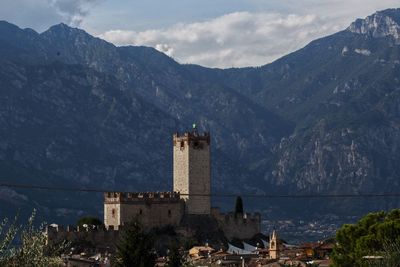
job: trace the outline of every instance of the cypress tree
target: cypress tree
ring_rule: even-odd
[[[235,216],[236,218],[237,214],[243,214],[243,202],[241,197],[239,195],[236,199],[235,210]]]
[[[183,261],[183,256],[179,248],[178,242],[174,241],[170,244],[168,255],[168,261],[166,266],[169,267],[179,267],[183,266],[184,260]]]
[[[117,245],[115,259],[115,266],[122,267],[153,267],[155,263],[154,244],[153,238],[148,234],[143,231],[141,226],[136,220],[124,226],[124,228],[122,231],[122,235]]]

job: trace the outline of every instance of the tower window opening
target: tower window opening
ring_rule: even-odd
[[[144,214],[143,213],[142,209],[140,209],[139,212],[140,215]]]
[[[196,142],[193,142],[193,148],[196,149],[202,149],[203,148],[203,144],[198,141],[194,141]]]
[[[168,213],[169,218],[171,215],[171,210],[169,208]]]
[[[112,217],[115,218],[115,209],[112,209]]]
[[[181,141],[180,143],[180,147],[183,148],[184,148],[184,141]]]

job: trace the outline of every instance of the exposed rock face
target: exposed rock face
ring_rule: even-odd
[[[41,34],[28,29],[23,30],[6,22],[0,22],[0,159],[0,181],[74,187],[94,187],[108,190],[170,190],[172,179],[172,133],[183,130],[196,121],[200,131],[211,130],[213,192],[250,192],[341,193],[396,192],[400,187],[398,176],[400,148],[400,58],[399,33],[400,9],[392,9],[377,13],[363,20],[357,20],[347,30],[312,42],[304,48],[265,66],[254,68],[218,70],[192,65],[181,65],[153,48],[139,47],[118,47],[60,23]],[[8,189],[0,191],[0,199],[3,206],[10,211],[16,207],[36,207],[52,216],[72,218],[88,212],[101,211],[102,195],[42,192]],[[364,206],[360,209],[381,208],[378,200],[375,206]],[[353,207],[351,202],[346,202],[346,209],[351,211]],[[332,208],[338,203],[332,200]]]
[[[400,9],[389,9],[384,11],[378,12],[370,16],[365,19],[358,19],[349,26],[347,30],[351,32],[361,34],[373,36],[375,38],[392,37],[398,45],[400,42],[400,20],[398,14]]]

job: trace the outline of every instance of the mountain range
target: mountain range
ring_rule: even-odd
[[[335,34],[313,41],[303,48],[264,66],[243,68],[213,69],[196,65],[180,64],[154,48],[129,46],[119,47],[64,24],[55,25],[41,34],[31,29],[23,29],[4,21],[0,23],[0,182],[44,186],[132,191],[166,191],[172,189],[172,133],[186,131],[195,122],[200,131],[210,131],[212,138],[212,189],[214,193],[251,194],[335,194],[396,193],[400,186],[400,9],[388,9],[355,21],[346,29]],[[102,193],[31,190],[0,187],[0,206],[5,215],[15,213],[15,209],[29,211],[35,208],[48,220],[70,222],[85,214],[102,215]],[[270,199],[248,199],[248,210],[262,210],[267,217],[275,213],[295,214],[336,213],[351,214],[400,205],[398,198],[354,199],[306,199],[300,206],[298,200]],[[213,203],[228,208],[233,207],[233,199],[216,198]]]

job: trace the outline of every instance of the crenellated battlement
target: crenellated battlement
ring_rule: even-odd
[[[250,213],[236,214],[236,216],[234,212],[225,213],[221,213],[219,208],[213,207],[212,206],[211,213],[216,219],[222,219],[226,221],[231,221],[234,223],[244,223],[251,222],[260,223],[261,221],[261,214],[257,212],[255,213]]]
[[[219,208],[212,207],[211,214],[217,221],[219,225],[229,239],[234,238],[248,238],[253,236],[261,231],[261,213],[250,213],[236,214],[233,212],[225,213],[221,213]]]
[[[205,132],[201,134],[196,131],[198,130],[195,130],[191,132],[186,132],[182,134],[178,133],[178,132],[173,135],[173,145],[175,146],[180,145],[178,146],[182,146],[185,144],[189,144],[193,142],[205,141],[209,146],[210,142],[210,136],[209,132]]]
[[[120,230],[122,230],[124,226],[121,226],[117,229],[111,226],[107,227],[103,226],[90,226],[86,227],[78,226],[47,225],[45,228],[44,233],[47,239],[47,244],[55,244],[65,240],[73,243],[76,242],[83,241],[91,243],[93,247],[96,247],[97,249],[112,250],[114,249],[119,236]]]
[[[141,202],[145,201],[168,202],[168,203],[175,202],[180,202],[180,192],[104,192],[104,199],[105,203],[130,203]]]

